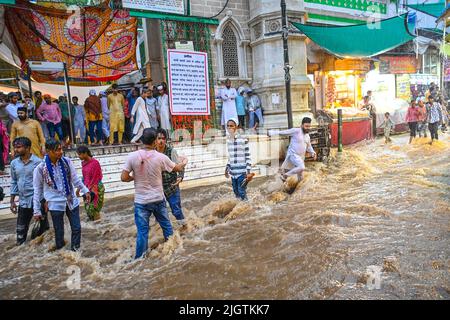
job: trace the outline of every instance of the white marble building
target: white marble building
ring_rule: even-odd
[[[228,0],[190,0],[190,16],[208,18],[216,16],[217,24],[209,24],[213,74],[215,86],[220,87],[223,80],[230,77],[234,87],[243,86],[252,87],[261,98],[266,116],[266,127],[282,127],[287,125],[283,47],[281,32],[281,9],[279,0]],[[353,24],[373,18],[384,18],[391,14],[395,4],[391,4],[390,0],[286,0],[288,17],[289,21],[339,25]],[[308,97],[314,84],[307,75],[307,59],[310,41],[292,26],[289,36],[289,50],[291,70],[292,105],[294,113],[294,124],[298,123],[302,115],[310,111],[312,102]],[[147,69],[155,81],[165,80],[163,50],[153,44],[165,41],[158,20],[146,19],[145,27],[147,32],[148,46]]]

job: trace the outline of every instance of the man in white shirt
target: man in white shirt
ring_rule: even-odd
[[[17,112],[18,107],[20,107],[23,105],[22,104],[18,102],[18,95],[15,93],[13,93],[10,97],[10,103],[7,105],[6,110],[8,113],[11,124],[12,123],[17,120],[19,120]]]
[[[100,93],[99,93],[102,110],[103,119],[102,120],[102,128],[103,136],[105,139],[106,144],[109,140],[110,132],[110,118],[109,120],[110,115],[110,111],[108,107],[107,96],[105,92],[106,91],[100,91]]]
[[[68,217],[71,229],[71,247],[72,251],[76,251],[80,248],[81,236],[81,228],[79,212],[79,201],[75,192],[76,189],[86,196],[86,201],[90,203],[90,193],[88,188],[84,185],[70,159],[63,156],[63,152],[61,142],[50,138],[46,143],[46,149],[47,153],[41,163],[34,169],[33,178],[33,186],[34,190],[33,201],[34,218],[38,220],[42,219],[43,215],[41,211],[41,199],[45,199],[47,206],[52,218],[55,234],[56,250],[65,246],[64,235],[64,214]]]
[[[172,129],[171,117],[170,110],[169,101],[169,97],[166,92],[163,85],[159,85],[157,88],[159,92],[160,96],[158,98],[158,110],[157,108],[158,113],[158,117],[160,124],[161,128],[166,130],[170,133]]]
[[[221,93],[220,95],[223,102],[222,108],[222,112],[221,125],[225,127],[230,119],[238,119],[238,116],[236,107],[236,103],[235,98],[236,100],[237,94],[236,89],[231,87],[231,82],[228,78],[225,83],[225,88],[221,88]]]
[[[310,139],[309,132],[311,128],[311,118],[305,116],[302,120],[302,124],[300,128],[294,128],[282,131],[273,130],[269,130],[269,136],[273,136],[277,135],[284,136],[290,136],[291,138],[286,157],[281,167],[282,171],[282,180],[285,181],[290,176],[297,175],[300,182],[302,178],[305,167],[304,161],[306,152],[310,153],[316,161],[317,156],[311,144]]]

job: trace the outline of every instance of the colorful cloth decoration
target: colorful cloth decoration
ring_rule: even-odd
[[[77,10],[63,10],[55,8],[48,8],[32,4],[23,0],[16,0],[16,7],[5,7],[5,20],[9,31],[12,35],[18,49],[24,68],[26,60],[37,61],[63,62],[67,63],[68,77],[77,79],[97,81],[108,81],[115,80],[128,73],[137,69],[136,55],[137,35],[137,19],[130,16],[129,12],[124,10],[112,10],[106,4],[94,7],[84,7]],[[63,72],[41,72],[33,71],[32,76],[36,81],[59,81],[63,76]]]

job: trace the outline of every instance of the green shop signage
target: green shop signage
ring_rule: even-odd
[[[382,14],[387,14],[387,4],[373,1],[361,0],[305,0],[306,3],[311,3],[343,8],[367,12],[378,12]]]

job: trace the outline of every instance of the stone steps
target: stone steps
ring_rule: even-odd
[[[217,152],[217,148],[206,145],[197,145],[193,146],[181,146],[176,148],[179,155],[188,157],[189,162],[186,168],[185,176],[183,186],[197,185],[203,181],[223,177],[225,168],[227,161],[227,156],[221,152]],[[91,148],[93,155],[100,162],[103,172],[103,182],[105,186],[105,198],[112,197],[119,195],[134,193],[134,183],[121,183],[120,176],[125,160],[129,153],[138,149],[137,145],[131,146],[114,146]],[[9,214],[10,190],[10,175],[0,176],[0,186],[4,187],[4,192],[6,196],[4,200],[0,205],[0,216]],[[65,155],[74,160],[74,165],[80,177],[81,175],[81,162],[78,158],[75,151],[65,151]],[[254,166],[253,171],[258,174],[260,173],[260,166]],[[9,165],[5,171],[9,174]],[[116,151],[121,153],[112,153],[112,151]],[[219,140],[219,145],[223,142]]]

